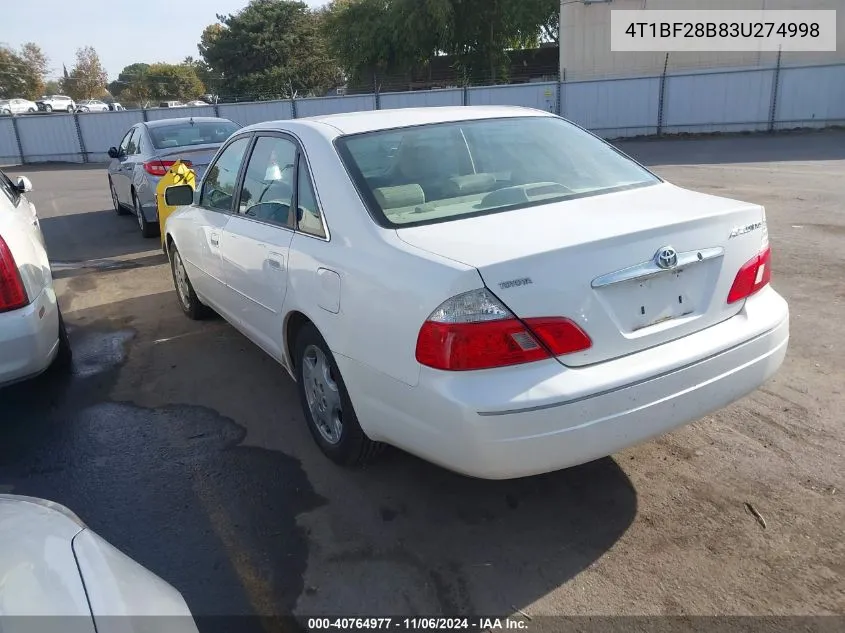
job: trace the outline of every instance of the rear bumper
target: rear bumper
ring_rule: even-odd
[[[742,312],[730,320],[677,341],[619,359],[587,367],[567,368],[552,360],[517,367],[481,372],[440,372],[423,367],[417,387],[408,387],[346,359],[338,361],[363,427],[373,439],[385,441],[455,471],[482,478],[503,479],[548,472],[590,461],[662,434],[719,409],[755,390],[778,370],[786,354],[789,335],[788,305],[774,290],[768,288],[748,300]]]
[[[5,385],[32,377],[42,372],[51,364],[57,353],[59,344],[59,316],[55,293],[52,288],[46,288],[29,306],[10,312],[0,313],[0,387]]]

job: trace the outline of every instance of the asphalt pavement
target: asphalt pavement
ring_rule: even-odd
[[[30,176],[75,354],[72,375],[50,374],[0,392],[0,491],[46,497],[69,506],[99,534],[179,589],[196,615],[305,615],[512,614],[538,628],[544,614],[845,614],[841,530],[844,520],[842,456],[845,434],[839,415],[845,363],[842,358],[845,288],[845,133],[634,142],[621,147],[679,185],[767,204],[774,255],[774,286],[791,301],[794,333],[785,369],[761,391],[726,409],[665,437],[578,468],[515,481],[488,482],[455,475],[396,450],[365,470],[345,470],[326,460],[313,444],[303,420],[293,383],[273,361],[218,317],[197,324],[181,315],[159,241],[142,238],[134,219],[112,211],[103,166],[28,166],[5,171]],[[746,510],[748,502],[767,518],[767,530]]]

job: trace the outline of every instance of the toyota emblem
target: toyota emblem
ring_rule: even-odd
[[[670,269],[677,266],[678,260],[677,253],[673,247],[669,246],[664,246],[658,250],[655,256],[655,262],[657,266],[663,269]]]

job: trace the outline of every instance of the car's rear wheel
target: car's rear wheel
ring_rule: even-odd
[[[206,317],[209,313],[209,308],[199,300],[194,290],[179,252],[175,245],[170,244],[169,253],[172,275],[180,306],[185,314],[190,318],[194,320],[200,320]]]
[[[48,112],[52,112],[53,109],[51,105],[47,104],[44,107],[45,111]]]
[[[333,461],[343,466],[358,466],[370,462],[383,450],[384,444],[370,440],[360,426],[340,372],[328,346],[316,328],[310,323],[303,326],[296,339],[294,352],[297,384],[304,415],[310,431],[323,453]]]
[[[159,228],[158,224],[147,221],[144,214],[139,200],[136,193],[133,190],[133,206],[143,237],[148,238],[154,237],[159,235]]]
[[[74,112],[74,110],[73,106],[68,106],[67,108],[67,112],[70,114]]]
[[[113,205],[115,212],[119,215],[125,215],[129,213],[120,202],[115,188],[112,180],[109,177],[109,187]]]
[[[32,113],[36,112],[35,108],[33,108],[29,107],[27,111],[28,113]]]

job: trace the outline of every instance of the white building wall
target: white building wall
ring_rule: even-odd
[[[837,52],[788,52],[783,54],[782,64],[790,65],[845,62],[845,0],[615,0],[585,4],[581,1],[562,0],[560,24],[560,61],[561,73],[568,80],[572,79],[661,74],[663,69],[666,52],[646,53],[612,52],[610,44],[610,10],[660,9],[761,9],[774,10],[797,9],[837,9]],[[768,66],[775,64],[777,52],[702,53],[692,52],[672,52],[669,56],[668,70],[673,71],[692,69],[727,67]]]

